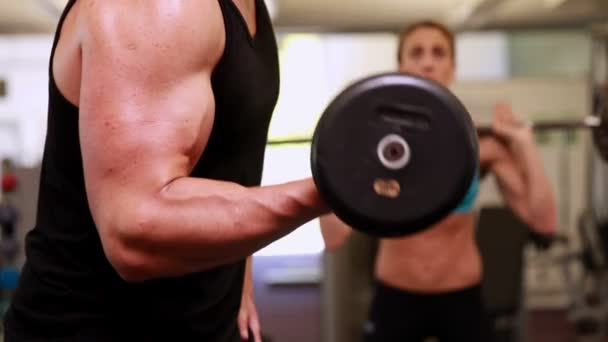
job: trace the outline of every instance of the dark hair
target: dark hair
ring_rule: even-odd
[[[448,41],[450,47],[452,60],[455,60],[455,41],[454,34],[444,25],[438,22],[431,20],[422,20],[414,23],[405,28],[399,35],[399,42],[397,54],[397,61],[401,63],[402,53],[402,48],[405,41],[409,35],[418,29],[423,28],[432,28],[437,30],[441,32]]]

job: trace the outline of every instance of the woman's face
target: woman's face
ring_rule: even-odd
[[[447,87],[453,81],[455,70],[453,55],[448,38],[442,32],[435,28],[429,27],[422,27],[415,30],[408,35],[401,46],[401,59],[399,69],[402,72],[407,72],[433,80]]]

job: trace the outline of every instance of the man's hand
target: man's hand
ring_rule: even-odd
[[[246,266],[245,277],[241,301],[241,304],[238,316],[238,324],[241,337],[244,341],[251,341],[249,334],[252,333],[254,342],[262,342],[261,337],[259,319],[254,300],[253,286],[253,282],[251,268],[251,257],[249,257]]]

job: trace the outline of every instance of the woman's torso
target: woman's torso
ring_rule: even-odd
[[[432,227],[414,235],[400,238],[382,239],[379,246],[375,269],[375,275],[378,280],[395,287],[420,292],[440,292],[469,287],[479,283],[481,278],[481,262],[475,239],[475,215],[471,212],[452,214]]]

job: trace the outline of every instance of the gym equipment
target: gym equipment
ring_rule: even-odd
[[[16,258],[20,251],[19,241],[13,238],[8,239],[4,239],[0,240],[0,260],[3,260],[11,264]]]
[[[18,214],[17,210],[12,204],[0,202],[0,236],[3,238],[12,237],[14,231],[14,227],[18,219]]]
[[[15,191],[17,184],[17,179],[16,177],[13,173],[7,172],[2,175],[1,185],[2,187],[2,192],[7,193],[9,193]]]
[[[566,130],[587,129],[591,129],[592,133],[592,137],[595,147],[604,161],[608,161],[608,110],[604,110],[592,115],[586,116],[579,120],[553,120],[537,121],[529,123],[531,129],[535,132],[549,131],[558,130],[562,131]],[[489,126],[480,126],[477,129],[478,136],[482,136],[492,134],[492,128]]]
[[[437,83],[404,73],[383,73],[364,78],[350,85],[335,97],[320,117],[311,142],[311,167],[313,178],[322,196],[338,217],[355,229],[371,235],[382,237],[401,236],[417,232],[434,224],[454,209],[465,195],[478,169],[479,161],[477,135],[470,116],[466,109],[450,91]]]
[[[12,160],[7,158],[5,158],[0,161],[0,174],[1,180],[0,185],[1,183],[0,193],[9,193],[15,191],[17,184],[17,178],[14,172],[14,164]]]
[[[600,155],[604,161],[608,161],[608,106],[595,114],[586,116],[581,119],[571,120],[551,120],[537,121],[529,123],[530,127],[536,132],[559,130],[565,130],[588,129],[592,130],[592,136],[594,144]],[[313,138],[307,137],[302,137],[295,139],[285,139],[269,140],[267,144],[271,146],[278,145],[311,143]],[[491,126],[480,126],[476,128],[478,136],[493,134]],[[408,95],[402,94],[398,96],[405,97],[404,101],[409,101]],[[422,83],[426,81],[419,81]]]
[[[606,293],[606,285],[608,285],[608,274],[606,270],[606,245],[607,239],[606,222],[599,222],[590,209],[585,209],[580,215],[577,230],[580,241],[580,246],[577,250],[565,253],[554,259],[560,267],[569,301],[568,318],[574,328],[576,337],[574,341],[604,341],[608,333],[605,322],[608,315],[608,293]],[[568,247],[570,242],[567,238],[559,241],[561,245]],[[577,274],[573,271],[572,266],[580,266],[581,273]]]
[[[601,125],[602,119],[598,116],[587,116],[579,120],[554,120],[536,121],[529,123],[530,127],[535,131],[560,130],[584,129],[585,128],[595,129],[599,129]],[[479,126],[477,129],[478,135],[483,135],[492,134],[492,128],[489,126]]]

